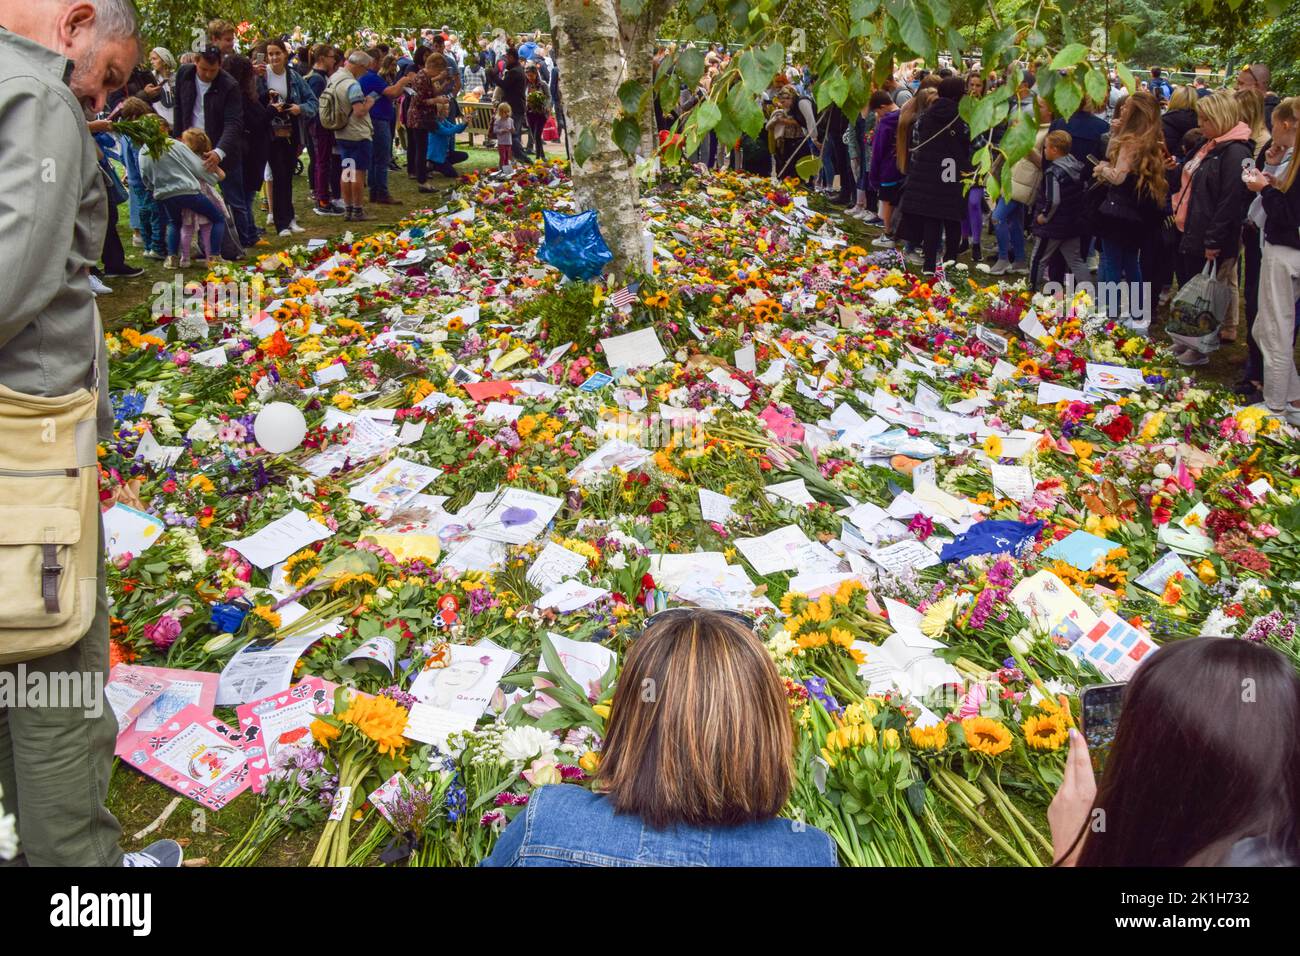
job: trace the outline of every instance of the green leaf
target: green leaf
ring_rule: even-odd
[[[581,166],[594,154],[597,148],[597,140],[592,127],[588,126],[583,128],[581,132],[573,146],[573,158],[576,165]]]
[[[627,80],[618,87],[617,95],[625,113],[634,116],[638,114],[644,101],[647,91],[646,87],[637,80]]]
[[[762,128],[764,119],[762,109],[758,104],[756,96],[751,94],[743,84],[734,84],[729,90],[726,98],[729,109],[738,128],[751,137],[757,137]]]
[[[628,115],[619,118],[613,125],[612,132],[612,139],[619,149],[629,157],[635,154],[640,144],[641,132],[640,127],[635,115]]]
[[[718,125],[721,118],[721,112],[718,106],[710,100],[705,100],[697,105],[692,112],[692,117],[694,121],[697,134],[701,137]]]
[[[1029,154],[1033,149],[1037,134],[1037,124],[1029,112],[1020,111],[998,145],[1005,157],[1005,167],[1003,177],[1004,192],[1010,193],[1009,180],[1010,169],[1015,163]]]
[[[1085,60],[1089,52],[1088,46],[1078,43],[1072,43],[1063,48],[1053,59],[1050,65],[1051,70],[1066,70]]]
[[[707,36],[713,35],[716,31],[718,22],[716,14],[710,12],[698,17],[694,22],[694,26],[702,35]]]
[[[760,61],[766,68],[771,70],[773,76],[785,66],[785,48],[778,40],[765,47],[756,51]]]
[[[869,22],[879,8],[879,0],[850,0],[849,7],[849,16],[855,27],[861,22]]]
[[[776,69],[770,69],[753,50],[746,50],[738,57],[738,67],[744,88],[753,94],[761,94],[768,87],[776,73]]]
[[[1060,78],[1053,89],[1053,101],[1056,106],[1058,115],[1067,120],[1074,115],[1082,99],[1082,92],[1076,83],[1068,78]]]
[[[693,48],[689,48],[680,52],[676,61],[676,71],[680,79],[689,87],[694,87],[703,73],[705,66],[704,56],[699,51]]]
[[[1132,94],[1136,89],[1136,81],[1131,71],[1123,63],[1116,63],[1116,69],[1118,74],[1129,93]]]
[[[1089,99],[1100,108],[1106,104],[1108,97],[1109,89],[1107,76],[1103,70],[1095,67],[1089,69],[1084,78],[1085,90]]]
[[[992,96],[978,97],[962,97],[959,103],[959,112],[968,125],[972,139],[990,129],[996,124],[999,112],[999,104]]]
[[[847,97],[849,90],[849,84],[844,74],[838,65],[830,73],[818,81],[814,89],[816,103],[819,110],[824,110],[832,101],[837,105],[842,105]]]
[[[916,5],[910,0],[886,0],[888,14],[897,27],[900,39],[913,53],[924,58],[928,61],[933,59],[933,46],[930,37],[925,30]]]
[[[821,158],[817,156],[804,156],[796,162],[796,174],[800,179],[805,180],[811,179],[819,170],[822,162]]]

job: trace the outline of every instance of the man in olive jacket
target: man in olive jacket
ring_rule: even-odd
[[[109,92],[124,85],[139,56],[135,14],[128,0],[28,0],[2,6],[0,36],[0,318],[0,384],[18,392],[47,397],[63,396],[99,381],[99,436],[109,434],[106,354],[88,273],[101,251],[107,223],[106,191],[86,117],[101,109]],[[117,728],[114,714],[100,700],[0,700],[0,801],[17,819],[20,864],[51,866],[115,866],[123,863],[119,825],[105,806]],[[52,689],[60,675],[80,674],[80,687],[100,689],[108,668],[109,622],[101,544],[97,612],[89,631],[68,650],[0,668],[0,677],[13,689],[22,668],[28,683],[40,673]]]

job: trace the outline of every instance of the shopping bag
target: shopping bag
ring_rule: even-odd
[[[1217,279],[1217,264],[1212,260],[1207,260],[1203,271],[1184,285],[1171,302],[1171,317],[1164,328],[1172,341],[1207,355],[1218,349],[1220,342],[1219,332],[1231,302],[1232,290],[1227,283]]]
[[[558,141],[560,137],[557,123],[554,115],[548,117],[542,132],[542,138],[544,142],[554,142]]]

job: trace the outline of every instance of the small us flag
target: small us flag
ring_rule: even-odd
[[[611,294],[610,301],[613,307],[617,309],[622,309],[630,307],[636,300],[636,294],[630,287],[625,286]]]

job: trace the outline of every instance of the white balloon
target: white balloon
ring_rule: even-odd
[[[299,446],[306,434],[306,423],[303,414],[296,406],[283,402],[272,402],[263,407],[256,416],[254,424],[254,432],[257,442],[264,450],[276,454],[292,451]]]

